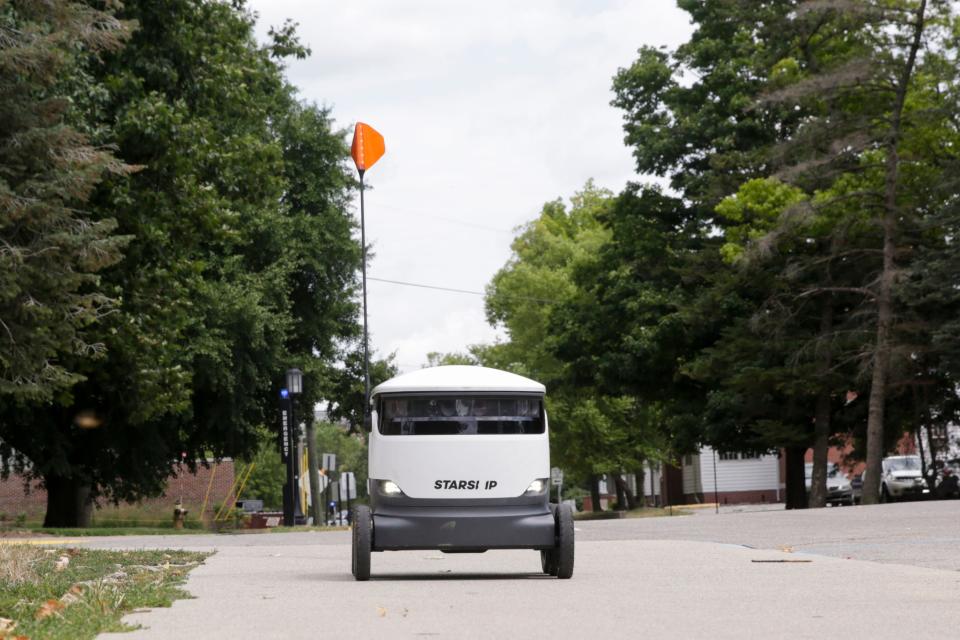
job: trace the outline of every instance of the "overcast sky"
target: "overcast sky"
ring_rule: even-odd
[[[290,18],[299,23],[300,39],[313,50],[310,59],[290,63],[287,76],[300,90],[303,98],[330,107],[338,126],[352,129],[356,121],[365,121],[384,135],[387,153],[367,174],[366,230],[375,255],[367,267],[369,277],[480,292],[509,258],[514,228],[536,217],[544,202],[573,194],[590,179],[616,192],[635,176],[629,150],[624,147],[620,112],[609,105],[611,80],[618,68],[631,64],[640,45],[674,46],[686,40],[692,28],[673,0],[545,0],[462,2],[447,0],[398,1],[252,0],[248,5],[259,14],[258,34]],[[469,344],[494,341],[499,333],[486,323],[482,296],[434,290],[370,281],[368,287],[371,342],[379,357],[392,353],[403,372],[423,366],[428,352],[463,351]]]

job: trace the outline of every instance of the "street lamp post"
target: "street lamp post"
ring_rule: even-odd
[[[302,513],[299,503],[299,477],[297,447],[297,429],[294,413],[294,398],[302,393],[302,372],[296,368],[291,368],[286,371],[286,388],[281,389],[281,446],[282,458],[286,465],[287,476],[283,494],[284,526],[292,526],[302,519]]]

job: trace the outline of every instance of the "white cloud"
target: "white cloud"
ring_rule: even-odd
[[[249,6],[260,14],[259,33],[290,18],[300,23],[300,37],[314,52],[309,60],[291,62],[287,73],[304,98],[333,107],[333,115],[343,127],[362,119],[386,137],[387,154],[367,175],[375,190],[367,192],[367,234],[376,254],[368,273],[375,277],[480,291],[510,256],[511,229],[536,216],[545,201],[570,195],[591,178],[616,192],[633,177],[633,160],[622,142],[621,113],[609,106],[611,77],[634,60],[637,47],[680,44],[690,33],[687,17],[671,0],[614,1],[538,0],[467,3],[446,0],[319,2],[253,0]],[[381,355],[396,350],[400,364],[420,366],[429,351],[461,350],[473,342],[493,340],[495,332],[485,324],[481,297],[370,282],[370,324],[374,346]]]

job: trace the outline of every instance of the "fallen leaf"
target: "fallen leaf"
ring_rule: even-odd
[[[54,567],[55,571],[63,571],[68,567],[70,560],[69,556],[61,555],[55,563]]]
[[[380,617],[385,617],[387,613],[387,609],[383,607],[377,607],[377,615]]]
[[[35,615],[35,620],[41,620],[57,613],[66,607],[65,605],[58,600],[50,599],[40,606]]]
[[[13,631],[13,629],[17,626],[17,622],[11,619],[4,618],[0,618],[0,637],[5,637],[5,635]]]
[[[780,550],[787,553],[792,553],[794,549],[793,548],[792,546],[784,546],[780,547]]]
[[[83,590],[79,584],[74,584],[59,600],[66,606],[70,606],[82,600]]]

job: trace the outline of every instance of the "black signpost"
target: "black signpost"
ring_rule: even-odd
[[[291,449],[292,405],[288,389],[284,388],[280,392],[280,412],[281,416],[280,435],[280,447],[282,460],[286,467],[286,481],[283,488],[283,516],[284,526],[293,526],[295,518],[294,497],[294,476],[293,453]]]
[[[294,397],[302,392],[302,372],[296,368],[291,368],[286,371],[286,380],[287,386],[280,391],[281,427],[281,455],[287,471],[283,494],[284,526],[292,526],[305,522],[299,502],[299,460],[297,442],[299,438],[299,430],[296,425],[294,413]]]

